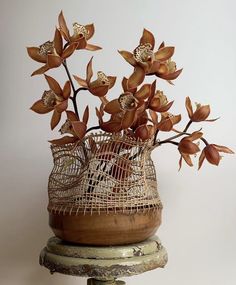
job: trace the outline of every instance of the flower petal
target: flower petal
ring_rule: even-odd
[[[189,118],[191,118],[193,114],[193,110],[191,100],[189,97],[186,97],[185,105],[188,113]]]
[[[72,123],[72,126],[75,133],[80,139],[84,139],[83,138],[85,135],[87,127],[86,124],[82,123],[84,122],[75,121],[70,122]]]
[[[62,94],[64,99],[68,99],[70,97],[71,91],[71,85],[69,80],[67,81],[66,82],[63,88]]]
[[[148,129],[147,125],[142,125],[138,127],[135,131],[135,137],[145,141],[146,140],[150,138],[149,130]]]
[[[140,40],[140,44],[144,44],[149,43],[152,45],[152,49],[154,48],[155,44],[155,39],[152,33],[146,29],[144,29],[143,32],[143,34]]]
[[[193,166],[192,159],[191,161],[190,155],[186,154],[182,154],[182,156],[187,164],[191,167]]]
[[[134,97],[139,100],[143,100],[147,99],[150,95],[151,91],[151,84],[145,84],[135,93]]]
[[[45,65],[36,70],[30,75],[32,76],[39,75],[43,74],[50,69],[47,65]]]
[[[67,109],[68,105],[68,100],[64,100],[64,101],[55,106],[55,109],[60,113],[61,113]]]
[[[45,76],[44,74],[45,78],[47,81],[50,89],[56,93],[57,95],[61,95],[62,94],[62,90],[59,84],[54,78],[49,76],[45,74]]]
[[[155,56],[155,60],[160,61],[165,61],[171,58],[174,53],[175,48],[173,47],[164,47],[160,49],[153,55]]]
[[[109,89],[110,89],[114,86],[116,81],[116,77],[112,76],[108,76],[109,84]]]
[[[179,167],[178,171],[180,171],[182,166],[182,160],[183,158],[181,154],[179,161]]]
[[[79,117],[72,111],[66,111],[67,117],[68,120],[73,121],[79,121]]]
[[[120,107],[120,103],[119,103],[118,99],[115,99],[111,101],[106,104],[104,108],[104,111],[110,114],[115,114],[120,112],[121,111]]]
[[[132,89],[135,88],[140,85],[143,81],[145,77],[145,71],[140,66],[136,66],[134,69],[134,70],[133,74],[129,77],[127,85],[128,89]]]
[[[170,118],[165,118],[167,119],[162,119],[156,126],[158,130],[166,132],[168,132],[172,130],[173,124]]]
[[[181,70],[178,70],[172,73],[166,74],[157,75],[161,78],[167,80],[173,80],[177,78],[181,73],[183,69],[179,69]]]
[[[235,152],[228,148],[229,147],[214,144],[212,145],[220,152],[222,152],[230,154],[235,154],[233,153]]]
[[[69,32],[64,16],[62,10],[59,15],[58,19],[60,30],[62,34],[66,41],[70,41],[70,36]]]
[[[127,129],[132,126],[132,125],[134,122],[136,112],[135,108],[134,110],[128,111],[126,111],[123,117],[122,122],[122,129]]]
[[[158,73],[158,72],[160,69],[160,62],[156,61],[154,61],[151,66],[152,67],[148,70],[148,74],[153,74]],[[166,70],[167,72],[167,67]]]
[[[88,33],[88,36],[85,38],[88,40],[94,35],[95,29],[93,22],[92,24],[85,25],[85,27]]]
[[[117,121],[110,120],[110,121],[102,123],[100,123],[101,129],[106,132],[112,133],[116,133],[120,131],[121,131],[122,127],[121,126],[121,122]]]
[[[60,121],[61,117],[61,112],[59,112],[55,109],[52,116],[51,121],[51,130],[52,130],[57,126]]]
[[[216,146],[211,145],[207,145],[204,149],[205,155],[208,162],[214,165],[219,165],[220,160],[220,156],[218,150],[214,147]]]
[[[41,99],[37,101],[32,105],[32,107],[30,109],[39,114],[45,114],[50,112],[54,109],[52,107],[48,107],[44,105],[42,99]]]
[[[52,144],[59,145],[63,145],[76,142],[78,139],[75,137],[69,136],[65,136],[59,139],[50,140],[49,142]]]
[[[61,55],[63,50],[63,42],[62,37],[60,32],[56,27],[53,43],[54,41],[54,46],[56,51],[58,55]]]
[[[95,51],[100,50],[103,48],[101,47],[96,45],[90,44],[87,43],[85,49],[89,51]]]
[[[97,86],[90,88],[89,89],[90,92],[94,95],[100,97],[102,97],[106,95],[109,89],[109,85],[105,85],[103,86]]]
[[[152,110],[149,109],[149,113],[152,121],[154,123],[152,124],[157,124],[158,122],[158,116],[156,112]]]
[[[47,56],[45,55],[40,55],[39,52],[39,48],[37,47],[27,47],[27,51],[29,56],[34,60],[41,63],[46,63],[47,61]]]
[[[178,148],[181,153],[190,154],[195,154],[200,151],[199,147],[194,143],[190,140],[186,138],[185,138],[181,140],[179,144]]]
[[[74,78],[80,86],[85,87],[87,88],[88,86],[86,80],[83,79],[75,75],[73,75]]]
[[[125,51],[121,50],[123,51],[118,51],[125,60],[130,64],[135,67],[137,64],[136,60],[134,58],[133,54],[131,52]]]
[[[86,74],[86,82],[88,83],[90,82],[93,75],[92,63],[93,57],[92,57],[88,63],[87,65]]]
[[[87,125],[89,117],[89,109],[88,105],[87,105],[84,111],[83,118],[82,117],[82,122],[86,125]]]
[[[199,158],[198,170],[200,170],[200,168],[201,168],[205,158],[205,154],[204,149],[201,153],[201,154]]]
[[[174,125],[180,122],[182,118],[180,113],[179,115],[177,115],[170,117],[171,120],[173,124]]]
[[[61,57],[57,56],[58,55],[49,54],[47,57],[47,64],[49,68],[55,68],[60,66],[62,62],[62,61]]]
[[[158,48],[158,50],[164,47],[165,47],[165,42],[163,41]]]
[[[69,57],[73,54],[76,49],[78,45],[77,43],[72,43],[74,44],[71,44],[64,50],[62,54],[62,58],[65,59]]]
[[[160,107],[158,111],[159,112],[167,112],[172,106],[174,102],[175,101],[172,101],[170,102],[164,106]]]
[[[204,106],[200,106],[193,114],[191,118],[192,121],[197,122],[205,121],[209,115],[210,113],[210,106],[208,105],[202,105]]]

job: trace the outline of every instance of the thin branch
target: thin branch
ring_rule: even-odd
[[[179,134],[166,139],[162,141],[158,142],[158,145],[160,145],[167,142],[172,141],[172,140],[180,137],[184,135],[192,123],[192,121],[190,120],[184,129],[183,132]]]
[[[72,78],[70,74],[69,70],[67,66],[66,60],[64,60],[63,65],[65,69],[70,82],[74,93],[75,95],[76,91],[74,84],[72,80]]]
[[[180,144],[178,142],[172,141],[163,141],[163,143],[161,144],[168,143],[173,144],[178,146]]]
[[[93,130],[101,129],[101,127],[99,126],[95,126],[93,127],[89,127],[91,128],[87,129],[86,133],[87,133]]]

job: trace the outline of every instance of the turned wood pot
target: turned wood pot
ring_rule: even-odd
[[[70,214],[67,212],[59,213],[49,212],[49,223],[55,235],[59,238],[63,240],[79,244],[103,246],[112,245],[121,245],[135,243],[145,240],[154,235],[161,223],[161,209],[152,208],[147,210],[134,213],[127,212],[117,213],[111,213],[101,212],[99,213],[93,212],[92,215],[82,212],[76,213],[71,212]]]

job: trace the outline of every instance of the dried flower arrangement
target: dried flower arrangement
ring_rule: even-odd
[[[106,96],[109,91],[114,85],[117,77],[105,75],[102,71],[97,71],[97,79],[93,80],[92,58],[87,65],[86,80],[74,75],[73,77],[81,87],[77,89],[74,84],[67,65],[67,60],[76,50],[85,49],[91,51],[95,51],[101,48],[88,42],[94,34],[94,24],[84,25],[73,23],[73,35],[71,36],[62,12],[59,16],[59,28],[56,29],[53,41],[48,41],[38,47],[31,47],[27,48],[29,56],[34,60],[45,64],[31,74],[42,74],[51,69],[63,66],[69,79],[62,89],[55,79],[47,75],[45,77],[50,89],[44,92],[41,99],[34,103],[31,109],[37,113],[44,114],[53,111],[51,126],[52,131],[59,124],[63,112],[66,112],[67,119],[60,129],[61,134],[71,134],[71,136],[65,136],[59,139],[52,140],[51,143],[61,145],[82,140],[89,131],[101,128],[104,132],[115,133],[123,133],[132,137],[143,140],[153,139],[153,145],[161,145],[165,143],[170,143],[177,146],[181,156],[179,163],[181,168],[182,158],[189,166],[193,165],[190,155],[194,155],[200,151],[199,144],[194,141],[200,139],[205,145],[199,159],[199,169],[205,158],[210,164],[218,165],[221,158],[219,152],[234,153],[228,147],[210,143],[203,136],[202,131],[187,132],[192,122],[212,122],[217,119],[208,119],[210,112],[210,106],[197,104],[194,112],[190,97],[186,97],[186,107],[189,117],[189,121],[183,131],[178,131],[174,127],[181,119],[181,115],[173,115],[168,112],[174,101],[169,102],[163,91],[156,90],[156,80],[151,84],[143,84],[145,77],[150,76],[159,77],[170,83],[180,75],[182,69],[176,70],[176,63],[171,59],[174,53],[174,46],[165,46],[164,41],[155,52],[155,39],[152,33],[145,29],[138,45],[133,52],[123,51],[118,51],[128,63],[134,67],[134,71],[127,80],[125,76],[122,81],[122,94],[116,99],[109,101]],[[86,107],[81,121],[78,111],[76,100],[77,95],[81,90],[86,90],[101,100],[101,107],[95,109],[98,117],[99,126],[87,127],[89,116],[89,106]],[[178,134],[158,142],[158,135],[159,131],[164,132],[174,131]],[[68,110],[68,99],[73,102],[74,112]],[[109,120],[104,122],[103,118],[104,112],[111,115]],[[183,137],[178,143],[174,140]],[[63,38],[66,43],[63,45]]]
[[[210,111],[210,106],[197,104],[194,111],[190,98],[186,98],[185,104],[189,119],[185,128],[181,131],[175,127],[181,120],[181,114],[173,115],[169,111],[174,101],[169,101],[162,91],[156,88],[156,80],[150,84],[144,82],[146,77],[157,77],[166,81],[170,84],[181,74],[182,69],[177,70],[176,65],[172,58],[174,51],[174,46],[165,46],[163,41],[155,51],[155,37],[145,28],[138,45],[133,52],[119,51],[120,55],[133,67],[133,72],[128,78],[124,77],[122,81],[122,90],[117,99],[109,100],[106,95],[115,84],[116,76],[108,76],[102,71],[97,71],[97,78],[93,79],[92,57],[87,66],[85,80],[76,75],[71,76],[67,63],[67,59],[78,50],[98,51],[101,47],[88,43],[95,31],[93,24],[84,25],[73,23],[73,34],[71,35],[62,12],[59,15],[59,28],[56,28],[53,41],[48,41],[38,47],[27,47],[28,53],[33,60],[45,64],[31,74],[34,75],[44,74],[50,90],[44,91],[41,99],[35,102],[31,108],[35,112],[41,114],[52,112],[51,125],[52,131],[60,122],[63,114],[67,115],[66,120],[60,127],[60,131],[63,137],[51,141],[54,160],[54,169],[49,179],[49,212],[60,211],[69,215],[76,209],[76,216],[81,209],[85,213],[87,209],[100,212],[111,210],[115,213],[143,209],[159,209],[155,219],[150,218],[147,223],[151,222],[149,232],[146,227],[142,230],[146,233],[142,235],[139,222],[136,228],[132,225],[132,233],[123,230],[123,239],[119,241],[121,229],[115,224],[111,222],[108,235],[114,230],[114,238],[104,242],[104,236],[99,240],[98,232],[91,232],[94,222],[86,220],[87,228],[85,238],[79,231],[82,226],[81,219],[77,220],[78,228],[72,228],[70,236],[56,230],[58,236],[71,241],[94,244],[113,244],[133,242],[144,239],[154,233],[160,223],[160,213],[162,206],[157,192],[155,170],[150,157],[151,151],[158,146],[168,143],[175,145],[180,153],[179,170],[184,159],[188,166],[193,166],[191,156],[200,152],[200,140],[204,145],[199,160],[199,170],[205,160],[214,165],[218,165],[221,159],[220,152],[232,154],[232,150],[224,146],[208,143],[201,129],[189,132],[192,123],[205,122],[212,122],[218,119],[209,119]],[[99,125],[88,127],[89,105],[85,109],[82,116],[78,113],[77,96],[80,92],[86,90],[99,99],[101,104],[96,110]],[[60,66],[64,68],[68,78],[63,87],[53,78],[43,73]],[[159,132],[175,132],[175,134],[163,140],[158,139]],[[107,220],[101,224],[102,231],[106,234],[106,226]],[[90,133],[99,129],[104,131],[103,135]],[[70,100],[74,110],[68,110]],[[60,223],[56,219],[55,224],[51,223],[52,228]],[[109,116],[108,120],[104,120],[104,115]],[[138,232],[139,238],[133,237]],[[80,87],[74,86],[76,81]],[[59,217],[52,216],[52,220]]]

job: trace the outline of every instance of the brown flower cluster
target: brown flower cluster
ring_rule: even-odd
[[[34,103],[31,109],[37,113],[42,114],[52,112],[51,125],[52,131],[59,123],[64,115],[65,120],[59,129],[63,137],[49,141],[54,144],[60,145],[82,141],[87,133],[92,130],[101,129],[106,132],[129,136],[137,140],[150,140],[155,147],[167,143],[176,145],[180,154],[179,165],[181,169],[183,159],[190,166],[194,165],[191,156],[195,156],[201,151],[200,146],[204,144],[199,160],[199,169],[205,159],[211,164],[218,165],[221,159],[220,152],[233,153],[229,148],[215,144],[210,144],[204,137],[202,131],[187,131],[193,123],[206,122],[212,122],[217,119],[209,119],[210,111],[210,105],[195,104],[197,109],[193,110],[191,100],[187,96],[185,105],[189,119],[187,124],[183,131],[177,130],[175,126],[181,121],[181,114],[174,115],[169,111],[174,101],[169,101],[163,91],[159,90],[156,79],[162,79],[171,84],[181,73],[183,69],[177,69],[176,64],[172,59],[175,50],[174,46],[165,46],[164,41],[155,50],[155,39],[153,34],[145,28],[138,44],[132,52],[120,50],[120,54],[131,66],[133,70],[130,75],[122,79],[120,94],[114,99],[110,100],[107,96],[116,82],[116,76],[108,75],[102,71],[98,71],[95,77],[92,64],[93,56],[88,63],[86,70],[86,78],[84,79],[78,75],[71,76],[67,63],[68,58],[72,56],[75,52],[82,49],[90,51],[95,51],[101,49],[99,46],[89,43],[95,32],[94,24],[83,25],[76,22],[72,27],[72,34],[68,27],[62,12],[58,18],[58,23],[52,40],[47,41],[37,47],[26,48],[30,57],[43,65],[31,74],[33,75],[44,74],[49,88],[43,92],[40,99]],[[85,107],[82,118],[79,114],[77,104],[77,94],[84,89],[100,100],[100,106],[95,110],[98,118],[98,125],[88,128],[89,116],[89,106]],[[53,78],[45,74],[48,70],[63,66],[68,78],[63,87]],[[159,132],[174,132],[175,134],[162,141],[158,139]],[[151,84],[145,82],[146,77],[155,77]],[[75,110],[69,110],[69,100],[72,104]],[[77,88],[75,82],[80,86]]]

